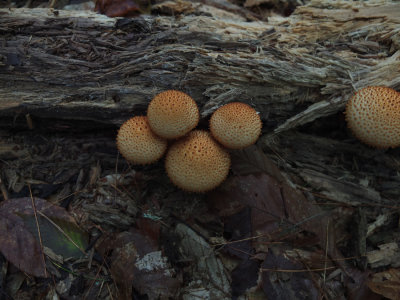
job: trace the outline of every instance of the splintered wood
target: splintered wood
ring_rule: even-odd
[[[369,85],[383,85],[399,90],[400,84],[400,3],[384,1],[352,2],[311,1],[308,5],[298,7],[290,17],[272,16],[266,21],[255,20],[254,16],[210,7],[204,4],[181,1],[177,2],[165,2],[154,8],[161,12],[175,13],[178,17],[146,15],[129,19],[115,19],[85,11],[73,12],[44,9],[0,9],[0,101],[1,127],[26,126],[22,116],[29,114],[34,125],[36,118],[70,122],[68,126],[79,120],[99,122],[106,125],[119,125],[131,116],[144,113],[148,103],[157,92],[172,88],[185,91],[199,103],[202,119],[206,118],[219,106],[234,100],[250,103],[257,109],[264,123],[263,136],[258,143],[293,176],[296,184],[324,199],[354,205],[365,203],[376,205],[383,202],[388,205],[400,195],[398,174],[400,167],[398,152],[380,153],[359,143],[347,131],[342,111],[346,102],[356,89]],[[63,128],[62,123],[50,128]]]
[[[171,87],[183,89],[189,92],[203,108],[202,115],[207,117],[217,106],[238,98],[244,101],[251,101],[268,119],[268,132],[279,133],[313,121],[317,118],[334,114],[339,111],[353,90],[368,85],[384,85],[396,88],[400,83],[399,36],[400,4],[388,2],[380,5],[315,1],[299,8],[289,17],[270,17],[267,22],[257,21],[248,22],[245,17],[213,10],[207,15],[196,16],[193,12],[207,10],[205,5],[184,3],[191,6],[189,13],[178,18],[165,16],[144,16],[123,21],[84,11],[74,12],[40,9],[0,9],[0,32],[2,65],[0,69],[0,113],[12,116],[16,111],[43,117],[96,120],[105,123],[120,123],[135,110],[144,108],[155,93]]]

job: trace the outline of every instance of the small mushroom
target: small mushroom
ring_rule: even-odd
[[[120,128],[117,137],[117,145],[118,149],[124,158],[134,164],[149,164],[154,162],[161,158],[167,149],[167,141],[152,132],[148,123],[146,116],[136,116],[126,121]]]
[[[251,145],[255,143],[261,133],[262,123],[260,118],[256,111],[250,106],[244,103],[238,102],[232,102],[221,107],[214,112],[210,120],[210,130],[214,138],[224,146],[231,149],[240,149]]]
[[[204,192],[213,189],[223,182],[229,173],[230,163],[230,154],[216,142],[212,137],[209,132],[201,130],[195,130],[173,144],[168,151],[166,157],[165,165],[168,176],[175,185],[184,190],[192,192]]]
[[[361,89],[347,102],[345,114],[348,126],[356,137],[363,142],[371,146],[379,148],[397,147],[400,146],[400,93],[391,88],[380,86],[370,86]]]
[[[199,121],[199,111],[196,102],[188,95],[180,91],[174,90],[169,90],[158,94],[153,98],[148,107],[147,116],[152,130],[161,137],[168,139],[173,139],[181,137],[196,127]]]

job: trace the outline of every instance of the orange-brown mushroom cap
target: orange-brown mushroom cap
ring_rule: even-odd
[[[244,103],[238,102],[232,102],[221,107],[214,112],[210,120],[210,130],[215,139],[224,146],[231,149],[240,149],[251,145],[255,143],[261,133],[262,123],[260,118],[256,111],[250,106]]]
[[[345,115],[348,126],[356,137],[368,145],[379,148],[395,147],[400,146],[400,93],[391,88],[378,86],[370,86],[361,89],[347,102]]]
[[[164,138],[171,139],[177,138],[183,136],[196,127],[199,121],[199,111],[196,102],[188,95],[180,91],[173,90],[169,90],[158,94],[153,98],[148,107],[147,116],[152,130],[158,135]]]
[[[179,187],[184,190],[192,192],[205,192],[213,189],[223,182],[229,173],[230,163],[230,154],[213,139],[209,132],[201,130],[194,130],[181,139],[176,141],[170,148],[167,153],[165,163],[167,173],[172,182]]]
[[[152,163],[160,159],[167,149],[167,141],[152,132],[148,123],[146,116],[136,116],[126,121],[119,129],[117,137],[117,148],[125,159],[135,164],[147,164]]]

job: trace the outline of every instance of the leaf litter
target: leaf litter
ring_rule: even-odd
[[[181,281],[174,275],[176,275],[167,258],[162,253],[158,246],[157,241],[139,230],[133,228],[128,231],[125,231],[113,236],[106,237],[99,243],[98,248],[99,252],[105,257],[108,252],[112,252],[111,259],[111,266],[110,270],[119,290],[119,299],[132,299],[133,288],[142,295],[146,295],[151,299],[167,299],[170,297],[175,298]]]
[[[249,260],[260,260],[261,267],[256,273],[261,275],[263,291],[268,295],[273,295],[273,299],[316,299],[323,284],[323,277],[340,267],[344,273],[353,283],[351,289],[358,285],[362,290],[365,285],[365,276],[360,272],[346,264],[343,256],[336,245],[332,212],[323,210],[311,202],[298,190],[294,186],[269,158],[258,148],[254,146],[233,153],[232,168],[235,175],[228,179],[222,187],[211,194],[207,199],[210,206],[223,218],[225,226],[225,233],[230,233],[228,242],[223,247],[225,252],[242,260],[238,267],[242,272],[233,272],[232,282],[248,282],[247,289],[256,286],[255,280],[248,281],[249,272],[255,272],[253,265],[249,264]],[[324,263],[316,269],[322,275],[315,279],[311,267],[318,264],[309,262],[305,265],[306,260],[302,255],[296,256],[285,254],[294,246],[293,252],[305,246],[314,250],[316,254],[310,257],[320,257]],[[279,272],[285,272],[284,279],[280,279]],[[233,284],[231,289],[235,290],[238,286]],[[297,271],[303,271],[302,275],[297,275]],[[277,281],[285,285],[276,285]],[[249,266],[245,271],[243,265]],[[289,275],[292,269],[294,274]],[[246,288],[242,287],[241,292]]]
[[[52,153],[52,159],[37,160],[42,166],[29,167],[34,171],[32,178],[41,178],[31,182],[37,203],[39,228],[51,227],[50,235],[60,227],[79,247],[75,247],[61,234],[59,245],[70,243],[63,248],[75,249],[77,256],[82,254],[78,248],[90,249],[87,256],[78,259],[71,254],[59,256],[55,244],[47,244],[45,234],[43,240],[45,253],[53,262],[53,266],[46,264],[47,270],[56,283],[48,292],[68,298],[85,295],[86,299],[97,297],[101,299],[143,297],[151,299],[184,298],[232,299],[273,295],[301,297],[339,299],[345,295],[357,299],[369,299],[374,284],[367,285],[369,273],[354,269],[342,253],[352,257],[337,235],[342,238],[346,227],[336,228],[340,219],[335,209],[321,209],[309,194],[301,193],[296,184],[259,148],[253,147],[240,151],[232,151],[232,174],[222,186],[211,193],[194,195],[178,191],[172,187],[160,164],[150,167],[132,167],[113,156],[114,143],[103,142],[107,150],[98,152],[101,147],[92,146],[96,139],[86,137],[84,142],[74,136],[73,139],[58,140],[60,155]],[[44,274],[40,245],[37,240],[36,222],[32,214],[31,199],[27,197],[25,206],[11,213],[0,210],[2,218],[1,225],[20,224],[15,228],[22,228],[25,235],[23,247],[31,245],[28,253],[12,253],[19,256],[13,260],[6,258],[20,269],[24,266],[33,270],[28,272],[38,278]],[[11,186],[11,200],[15,200],[17,193],[26,194],[23,173],[19,170],[9,179],[18,183]],[[74,238],[75,226],[70,227],[65,224],[77,224],[90,234],[90,246]],[[51,202],[65,205],[69,211],[38,197],[48,194]],[[22,291],[28,280],[16,281],[17,290]],[[379,251],[373,256],[381,265],[383,251]],[[60,160],[64,167],[52,172],[50,166],[57,166]],[[51,213],[41,211],[48,205],[54,205]],[[374,288],[375,293],[385,294],[384,288]],[[390,259],[385,261],[385,266],[395,266]],[[37,287],[46,286],[46,282],[37,281]],[[81,143],[88,150],[82,155]],[[63,219],[64,212],[72,218]],[[353,215],[350,207],[346,216]],[[282,162],[280,168],[287,168]]]
[[[30,198],[19,198],[6,200],[0,204],[0,252],[11,262],[23,271],[29,274],[40,277],[46,277],[46,273],[45,266],[42,259],[41,242],[57,254],[61,255],[66,259],[72,257],[78,258],[84,255],[84,250],[87,246],[88,240],[87,234],[78,227],[74,220],[64,208],[54,205],[47,201],[39,198],[34,199],[36,208],[38,213],[39,229],[41,233],[42,241],[39,240],[38,229],[36,225],[32,203]]]

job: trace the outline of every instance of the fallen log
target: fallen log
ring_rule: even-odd
[[[235,100],[251,103],[260,113],[264,122],[263,137],[259,144],[289,172],[298,176],[297,183],[311,191],[319,191],[324,197],[349,204],[389,202],[400,195],[398,173],[400,169],[398,150],[390,150],[386,153],[366,147],[355,140],[346,130],[341,112],[346,102],[356,89],[369,85],[385,85],[396,89],[400,89],[400,4],[395,2],[375,3],[336,3],[315,0],[299,8],[289,17],[274,16],[263,22],[209,7],[203,4],[180,1],[179,16],[144,16],[128,19],[109,18],[92,12],[39,9],[0,9],[0,126],[9,128],[28,114],[33,118],[75,121],[92,121],[106,125],[119,125],[130,116],[144,113],[148,103],[155,94],[166,89],[178,89],[187,92],[197,101],[204,119],[222,104]],[[174,3],[163,3],[173,10],[179,10]]]

